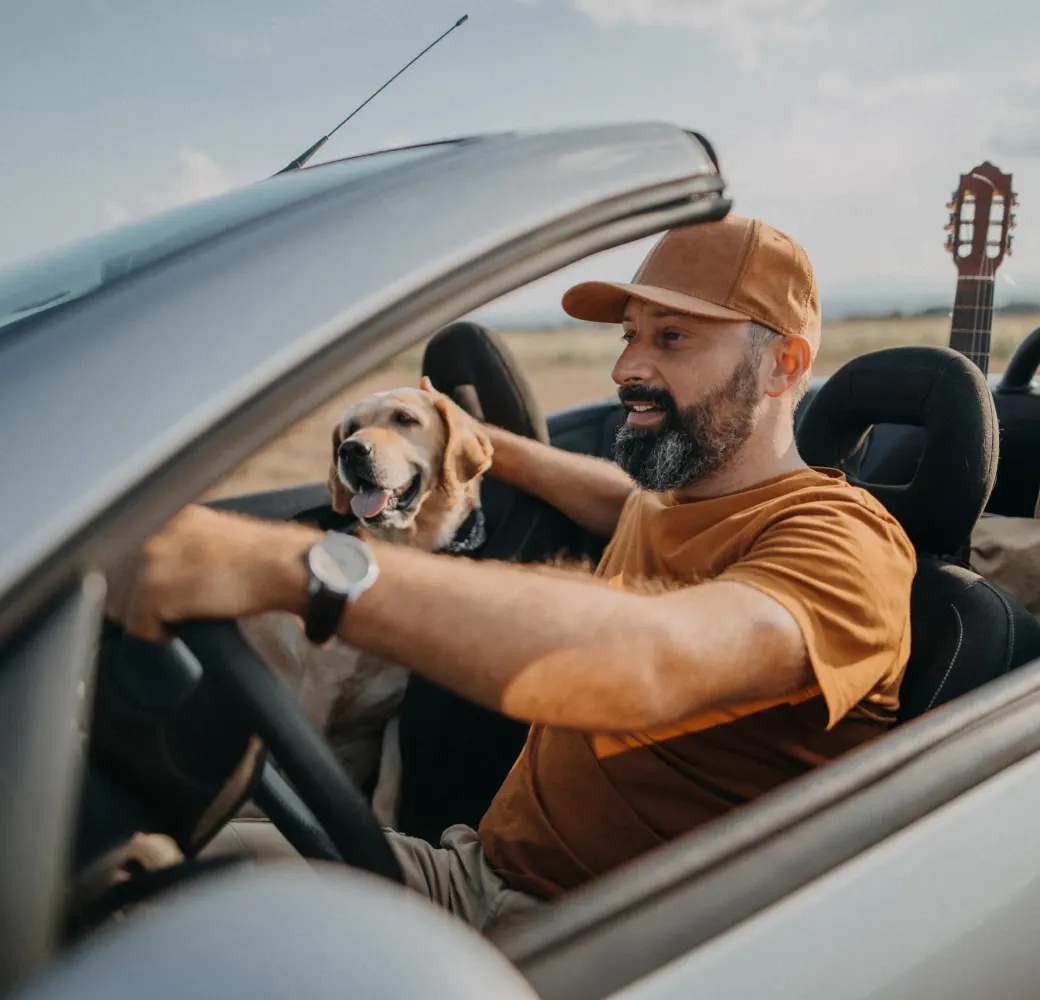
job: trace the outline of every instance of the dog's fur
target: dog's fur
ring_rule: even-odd
[[[334,429],[328,481],[332,507],[338,513],[367,511],[366,497],[378,496],[385,505],[372,517],[362,517],[362,533],[382,541],[432,551],[445,548],[480,501],[480,480],[491,464],[491,444],[479,425],[424,381],[422,388],[393,390],[372,395],[350,406]],[[247,638],[291,686],[311,720],[323,732],[344,767],[364,789],[374,787],[373,806],[379,821],[390,826],[395,821],[399,766],[396,715],[408,677],[404,669],[359,652],[336,638],[320,648],[307,641],[300,619],[286,613],[268,613],[242,623]]]

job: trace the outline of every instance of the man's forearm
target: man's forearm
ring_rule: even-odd
[[[509,484],[525,490],[546,501],[587,530],[603,536],[610,536],[615,529],[624,504],[635,487],[631,479],[614,463],[600,458],[567,452],[489,425],[486,429],[494,448],[491,474]]]
[[[614,588],[584,574],[544,573],[526,567],[438,556],[384,544],[375,546],[381,579],[343,615],[339,635],[350,644],[412,669],[466,697],[526,721],[588,731],[629,731],[657,727],[722,704],[770,697],[803,688],[811,680],[800,631],[787,612],[770,599],[737,583],[708,583],[663,595],[649,596]]]
[[[339,626],[339,637],[357,648],[412,669],[468,698],[527,721],[575,728],[604,730],[637,728],[658,722],[662,708],[650,666],[657,657],[647,636],[654,631],[654,599],[618,590],[586,574],[573,572],[542,572],[503,563],[479,562],[429,554],[386,544],[372,543],[380,569],[377,584],[346,609]],[[307,600],[307,575],[297,549],[301,542],[290,542],[276,580],[271,578],[271,606],[303,615]]]
[[[339,635],[350,644],[415,670],[473,700],[527,721],[587,729],[621,729],[648,723],[653,696],[644,668],[651,652],[642,643],[643,627],[634,627],[636,621],[647,622],[650,608],[635,608],[652,599],[616,590],[585,574],[552,574],[501,563],[450,559],[384,545],[376,545],[380,582],[343,615]]]

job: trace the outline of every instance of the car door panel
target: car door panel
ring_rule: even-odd
[[[1034,998],[1040,991],[1040,951],[1037,947],[1037,929],[1040,924],[1040,855],[1035,834],[1040,825],[1040,756],[1034,753],[704,947],[613,995],[618,1000],[662,1000],[699,995],[717,998],[791,998],[826,997],[830,1000],[933,1000]]]

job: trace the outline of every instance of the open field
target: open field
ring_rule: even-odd
[[[422,347],[401,354],[392,362],[329,401],[214,486],[207,496],[223,496],[325,479],[330,452],[331,429],[346,403],[370,392],[418,382]],[[620,346],[617,328],[582,325],[551,331],[514,331],[502,333],[533,382],[546,413],[613,394],[610,370]],[[814,374],[829,374],[850,358],[871,350],[905,344],[947,344],[950,318],[943,316],[926,317],[843,320],[825,324],[821,349]],[[1000,372],[1019,340],[1040,323],[1039,315],[994,316],[992,372]]]

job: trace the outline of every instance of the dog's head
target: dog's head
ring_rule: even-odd
[[[424,380],[422,389],[403,388],[368,396],[349,407],[333,432],[333,451],[328,481],[334,511],[345,515],[349,509],[369,528],[412,529],[424,508],[443,517],[448,512],[477,505],[479,477],[491,466],[491,444],[477,422]]]

